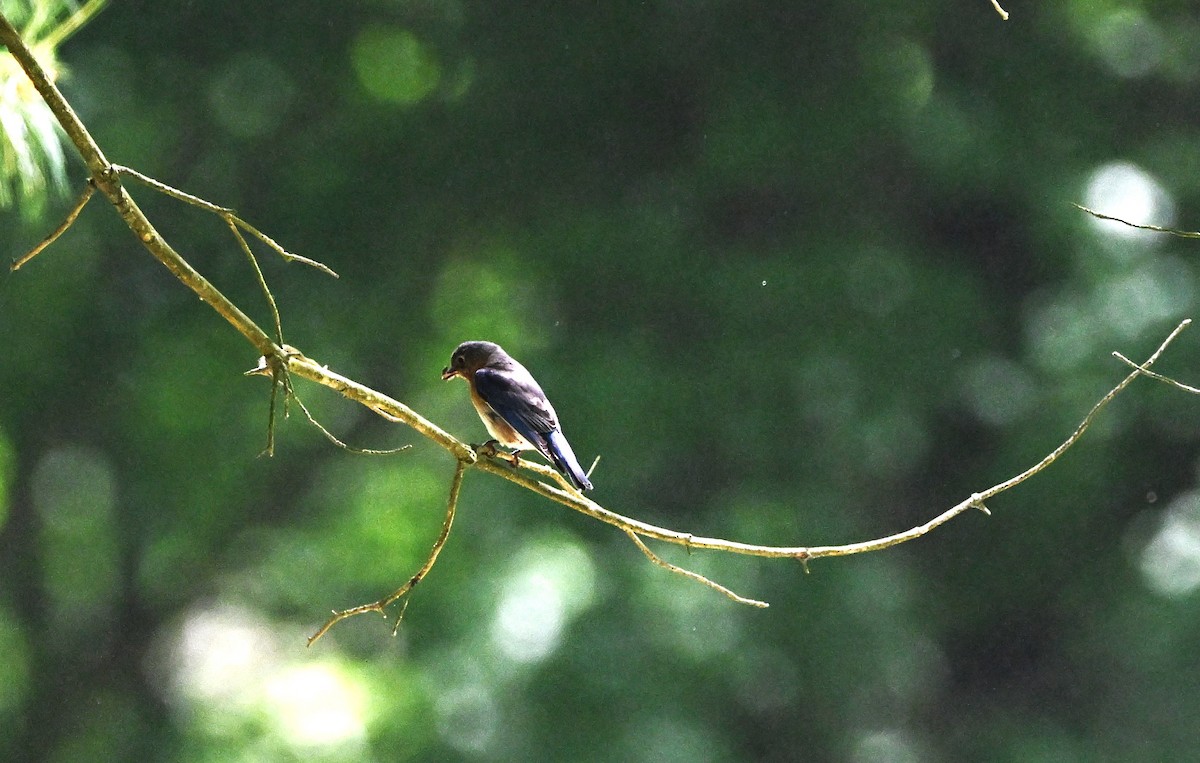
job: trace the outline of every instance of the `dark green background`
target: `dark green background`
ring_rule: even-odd
[[[399,398],[468,442],[485,437],[461,386],[437,379],[455,344],[468,338],[501,341],[547,389],[583,462],[601,453],[594,498],[616,511],[681,530],[757,543],[814,545],[867,540],[914,526],[1041,459],[1125,372],[1110,350],[1144,358],[1196,304],[1196,243],[1098,226],[1071,201],[1123,212],[1137,189],[1156,188],[1148,222],[1200,226],[1200,22],[1191,3],[1016,2],[1003,23],[985,0],[973,2],[285,2],[160,2],[115,2],[64,47],[65,91],[110,158],[238,212],[292,250],[328,263],[341,280],[261,254],[291,344],[338,371]],[[359,447],[415,446],[387,459],[339,452],[295,414],[280,427],[277,456],[264,459],[268,383],[241,376],[258,354],[156,263],[98,200],[59,243],[0,285],[0,758],[22,760],[1069,761],[1179,759],[1200,749],[1200,495],[1196,490],[1200,400],[1139,379],[1053,469],[923,539],[890,551],[811,565],[654,548],[772,606],[755,611],[650,565],[622,534],[479,472],[467,473],[457,524],[440,561],[413,598],[398,638],[378,616],[349,620],[309,651],[303,642],[330,610],[377,599],[410,576],[438,531],[453,460],[423,439],[303,381],[297,390],[332,431]],[[180,252],[265,326],[269,319],[247,263],[219,220],[134,186],[134,195]],[[69,202],[56,197],[42,220],[0,211],[1,251],[14,258],[47,233]],[[1200,381],[1200,332],[1174,345],[1159,370]]]

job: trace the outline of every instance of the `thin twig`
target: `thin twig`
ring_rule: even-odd
[[[341,440],[334,435],[314,417],[306,406],[293,390],[288,393],[290,397],[302,411],[309,422],[316,428],[331,442],[338,447],[352,453],[360,455],[392,455],[412,448],[411,444],[391,449],[370,449],[351,446]]]
[[[1007,21],[1009,18],[1009,13],[1003,9],[997,0],[990,0],[994,8],[1003,20]]]
[[[91,0],[82,6],[47,35],[41,42],[50,49],[55,49],[83,26],[98,12],[106,5],[107,0]]]
[[[220,206],[159,181],[124,165],[112,165],[112,170],[122,175],[130,177],[167,196],[209,212],[225,220],[228,224],[242,229],[259,239],[287,261],[296,261],[319,270],[335,278],[340,277],[332,269],[316,260],[289,252],[274,240],[238,216],[233,209]]]
[[[765,609],[770,605],[766,602],[741,596],[728,588],[700,574],[665,561],[652,552],[638,536],[631,530],[624,531],[653,564],[712,588],[738,603]]]
[[[266,447],[260,452],[259,457],[265,456],[269,458],[274,457],[278,398],[278,391],[287,378],[286,370],[281,370],[277,368],[271,374],[273,380],[269,397],[267,440]]]
[[[1191,319],[1184,319],[1175,328],[1152,355],[1139,367],[1128,375],[1097,402],[1080,423],[1074,432],[1061,444],[1035,465],[1018,475],[995,486],[980,494],[980,500],[986,500],[1017,485],[1048,467],[1080,438],[1100,411],[1110,403],[1112,399],[1155,362],[1180,333],[1191,323]]]
[[[229,215],[236,224],[259,239],[275,251],[286,261],[296,261],[321,271],[334,278],[339,278],[338,274],[330,268],[319,261],[288,251],[269,236],[241,218],[230,212]]]
[[[112,171],[120,175],[130,177],[159,192],[175,199],[221,216],[234,213],[232,209],[216,205],[201,198],[177,189],[129,167],[114,163],[111,167]]]
[[[1118,352],[1113,352],[1113,356],[1116,357],[1128,365],[1136,369],[1143,375],[1167,384],[1187,393],[1200,395],[1200,388],[1188,385],[1171,378],[1150,370],[1137,364]]]
[[[23,256],[13,261],[10,267],[10,271],[16,271],[52,244],[71,227],[95,192],[95,186],[89,182],[85,186],[81,195],[60,225],[53,231],[40,243]]]
[[[378,601],[341,611],[335,611],[326,623],[307,640],[309,648],[340,621],[350,617],[369,612],[378,612],[386,618],[386,608],[402,597],[411,592],[431,570],[447,540],[452,526],[465,470],[468,464],[462,461],[457,461],[454,475],[452,479],[446,512],[441,531],[423,565],[405,584],[388,596]],[[406,607],[401,609],[393,634],[397,631]]]
[[[1073,206],[1099,219],[1116,222],[1133,228],[1164,233],[1183,238],[1192,239],[1200,238],[1200,231],[1185,231],[1148,224],[1136,224],[1121,218],[1101,213],[1079,204],[1073,202]]]
[[[225,221],[240,247],[252,266],[259,286],[268,304],[273,320],[275,331],[275,340],[277,345],[282,346],[284,342],[280,315],[277,305],[255,256],[245,239],[234,222],[226,217]]]

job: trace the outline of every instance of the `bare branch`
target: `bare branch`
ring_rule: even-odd
[[[370,449],[351,446],[342,441],[333,434],[315,418],[293,390],[289,390],[287,394],[300,408],[309,422],[316,428],[332,443],[343,450],[360,455],[392,455],[412,448],[412,444],[407,444],[398,448],[388,449]]]
[[[1148,224],[1138,224],[1113,216],[1101,213],[1079,204],[1073,202],[1073,206],[1099,219],[1117,222],[1133,228],[1170,234],[1179,237],[1193,239],[1200,238],[1200,232],[1194,231],[1185,231],[1157,226]]]
[[[307,640],[309,648],[340,621],[350,617],[369,612],[377,612],[386,617],[386,608],[412,591],[431,570],[447,540],[453,523],[462,482],[467,464],[458,460],[451,484],[446,513],[441,531],[422,566],[405,584],[388,596],[375,602],[340,611],[335,611],[326,623]],[[397,632],[405,610],[406,605],[398,615],[393,631],[393,636]]]
[[[1003,9],[997,0],[990,0],[994,8],[1003,20],[1007,21],[1009,18],[1009,13]]]
[[[170,186],[124,165],[112,165],[112,169],[118,173],[132,178],[165,195],[209,212],[225,220],[234,230],[236,237],[242,238],[235,228],[241,228],[262,241],[287,261],[296,261],[319,270],[335,278],[339,277],[335,271],[318,261],[289,252],[274,240],[241,218],[230,208],[216,205],[206,200]]]
[[[766,608],[770,605],[766,602],[744,597],[702,575],[667,562],[654,554],[632,530],[625,530],[628,536],[648,558],[655,565],[703,584],[723,594],[735,602],[760,608]]]
[[[1149,370],[1144,366],[1140,366],[1119,352],[1112,352],[1113,356],[1116,357],[1128,365],[1136,369],[1143,375],[1162,382],[1188,393],[1200,395],[1200,388],[1188,385],[1166,376]]]
[[[74,111],[6,17],[0,12],[0,41],[28,75],[35,88],[45,101],[86,164],[90,176],[97,189],[108,199],[122,219],[147,250],[176,276],[184,284],[215,310],[264,355],[274,355],[277,349],[267,334],[187,262],[166,242],[121,184],[118,174]]]
[[[21,257],[13,261],[9,270],[14,272],[31,260],[53,243],[71,227],[95,192],[95,187],[89,182],[79,198],[60,225],[41,242],[27,253]]]
[[[985,502],[1046,469],[1079,440],[1099,413],[1138,376],[1145,374],[1191,320],[1181,322],[1146,361],[1123,379],[1097,402],[1068,437],[1050,453],[1024,472],[981,492],[975,493],[925,523],[898,533],[862,542],[824,546],[770,546],[699,536],[660,527],[616,513],[592,501],[575,489],[567,490],[542,480],[561,480],[561,475],[548,467],[522,459],[519,470],[505,457],[484,457],[397,401],[339,375],[299,354],[287,355],[287,362],[292,373],[327,386],[393,420],[408,424],[455,455],[463,468],[468,465],[499,476],[569,508],[618,528],[628,535],[653,538],[685,547],[769,558],[794,558],[806,565],[811,559],[846,556],[883,550],[921,537],[972,508],[990,514]],[[663,562],[670,569],[693,579],[701,576]],[[699,581],[729,596],[733,593],[706,579]],[[378,611],[372,604],[346,612]],[[740,601],[743,597],[734,594],[730,597]],[[753,604],[755,600],[747,599],[743,603]]]

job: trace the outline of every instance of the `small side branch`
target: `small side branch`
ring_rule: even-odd
[[[737,603],[762,608],[766,608],[770,605],[764,601],[743,597],[730,589],[700,574],[667,562],[652,552],[638,536],[632,530],[625,530],[626,534],[653,564],[700,583],[721,593]]]
[[[378,612],[386,618],[386,608],[408,594],[420,583],[433,567],[449,536],[455,515],[459,495],[467,463],[462,461],[457,461],[447,504],[447,510],[441,531],[422,566],[405,584],[388,596],[378,601],[341,611],[335,611],[326,623],[306,641],[309,648],[339,622],[350,617],[369,612]],[[397,633],[403,617],[403,607],[393,628],[393,636]]]
[[[1191,318],[1181,321],[1150,357],[1139,367],[1128,375],[1097,402],[1067,439],[1044,458],[1026,471],[987,490],[980,494],[980,500],[986,500],[1013,487],[1047,468],[1067,450],[1076,443],[1102,409],[1106,406],[1135,379],[1158,360],[1166,349],[1183,330],[1191,323]]]
[[[225,220],[234,230],[235,235],[242,239],[236,229],[244,230],[260,240],[288,262],[299,262],[314,268],[334,278],[339,278],[338,274],[330,268],[316,260],[289,252],[274,240],[238,216],[233,209],[214,204],[206,200],[175,188],[126,166],[114,164],[111,169],[118,174],[131,178],[162,194],[209,212]],[[245,248],[244,239],[242,243]]]
[[[1000,16],[1005,21],[1009,20],[1009,13],[1005,10],[1002,7],[997,0],[990,0],[994,8]]]
[[[311,425],[317,429],[334,445],[346,451],[360,455],[391,455],[413,448],[410,443],[397,448],[389,449],[371,449],[352,446],[340,440],[314,417],[306,406],[295,393],[293,389],[286,392],[301,410]]]
[[[1182,238],[1195,239],[1200,238],[1200,231],[1186,231],[1147,224],[1136,224],[1121,218],[1105,214],[1091,209],[1082,205],[1073,203],[1073,206],[1098,219],[1116,222],[1133,228],[1164,233]]]
[[[1185,384],[1174,379],[1150,370],[1144,366],[1140,366],[1119,352],[1113,352],[1113,356],[1135,369],[1136,369],[1143,375],[1174,387],[1182,391],[1192,394],[1200,395],[1200,388]]]
[[[31,260],[52,244],[68,230],[74,223],[95,192],[95,186],[90,182],[85,185],[84,190],[61,224],[41,242],[20,258],[13,261],[9,270],[14,272]]]

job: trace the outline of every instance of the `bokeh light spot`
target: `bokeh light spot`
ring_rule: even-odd
[[[856,742],[850,759],[858,763],[916,763],[925,758],[907,733],[899,730],[886,730],[864,733]]]
[[[740,612],[729,606],[714,607],[713,591],[693,584],[654,565],[645,564],[641,572],[650,595],[646,597],[657,618],[654,635],[665,648],[682,657],[686,657],[700,663],[726,655],[736,650],[743,635]],[[682,563],[692,570],[737,588],[740,584],[730,572],[721,570],[722,561],[693,557]]]
[[[552,580],[536,572],[531,572],[516,580],[508,587],[498,605],[492,631],[495,643],[505,655],[519,661],[533,661],[543,658],[555,648],[559,641],[565,616],[561,594]]]
[[[1140,556],[1139,566],[1148,588],[1165,597],[1172,598],[1188,595],[1200,586],[1200,492],[1192,491],[1179,495],[1166,509],[1157,531],[1145,546]]]
[[[365,717],[367,698],[363,687],[334,665],[324,664],[294,665],[269,677],[264,686],[266,704],[282,736],[295,748],[357,746],[366,739]]]
[[[379,25],[371,25],[362,30],[353,42],[351,54],[354,69],[360,83],[367,92],[381,101],[402,105],[412,105],[421,101],[437,88],[441,77],[441,68],[434,52],[411,32],[402,28]]]
[[[467,686],[442,690],[438,693],[435,708],[437,715],[437,724],[439,736],[450,745],[463,752],[479,753],[485,751],[494,739],[499,721],[499,711],[492,695],[482,685],[475,684]]]
[[[1174,216],[1173,201],[1156,179],[1136,165],[1128,162],[1112,162],[1096,169],[1087,180],[1084,205],[1098,212],[1136,224],[1151,224],[1168,227],[1172,224]],[[1147,243],[1161,240],[1161,234],[1131,227],[1115,221],[1088,217],[1095,229],[1110,236]]]
[[[1155,22],[1139,10],[1130,8],[1123,8],[1106,15],[1097,21],[1090,31],[1089,36],[1093,49],[1113,73],[1123,78],[1135,78],[1144,76],[1156,70],[1162,63],[1165,50],[1163,34]]]
[[[719,738],[713,734],[710,726],[696,723],[690,719],[664,713],[657,713],[637,720],[631,724],[626,724],[626,733],[619,741],[618,753],[612,758],[635,763],[705,763],[712,761],[733,760]]]
[[[965,371],[962,381],[962,394],[967,404],[978,419],[994,426],[1004,426],[1023,416],[1037,401],[1037,392],[1030,374],[1020,365],[1006,358],[995,356],[988,356],[975,361]]]
[[[147,665],[150,673],[161,681],[167,701],[182,716],[212,738],[225,738],[250,732],[257,736],[262,747],[276,752],[271,759],[279,759],[278,752],[289,748],[303,759],[360,760],[366,743],[371,694],[364,678],[337,661],[305,662],[284,659],[295,650],[280,634],[281,627],[240,606],[218,604],[192,609],[156,651]]]
[[[518,662],[537,661],[551,654],[560,643],[564,627],[570,617],[588,607],[594,595],[594,565],[584,549],[574,542],[561,540],[540,540],[526,547],[514,561],[515,570],[506,577],[507,583],[501,595],[491,629],[493,642],[498,650],[507,657]]]
[[[296,89],[289,74],[271,59],[256,53],[244,53],[232,58],[215,76],[210,85],[208,96],[214,119],[231,134],[246,138],[270,134],[278,128],[292,102]]]
[[[1095,346],[1099,338],[1095,330],[1093,316],[1080,299],[1070,296],[1064,296],[1032,307],[1026,320],[1026,328],[1031,346],[1032,356],[1041,368],[1058,372],[1069,371],[1077,367],[1095,352]]]
[[[934,88],[935,74],[931,56],[924,46],[910,39],[898,39],[880,46],[878,38],[873,38],[864,55],[864,67],[883,95],[895,104],[902,112],[913,113],[924,107],[931,97]]]
[[[85,625],[89,618],[81,616],[85,611],[93,618],[110,605],[116,593],[119,575],[117,534],[114,525],[115,482],[110,463],[99,453],[82,447],[63,447],[48,452],[38,463],[32,476],[33,503],[42,520],[41,544],[47,590],[63,621],[79,626]]]
[[[469,259],[457,258],[450,261],[439,275],[432,295],[430,311],[438,329],[452,344],[469,339],[484,339],[497,342],[515,355],[545,346],[547,338],[544,314],[546,295],[538,293],[538,280],[531,272],[531,263],[512,250],[502,246],[484,246]]]
[[[190,612],[182,623],[171,656],[171,681],[175,699],[185,703],[198,702],[218,706],[227,710],[250,703],[259,685],[279,664],[278,648],[270,626],[249,612],[235,607],[222,606]]]
[[[1098,287],[1096,295],[1098,312],[1116,333],[1127,340],[1135,338],[1154,325],[1177,317],[1192,308],[1195,295],[1194,276],[1185,264],[1172,259],[1157,259],[1130,272],[1108,279]]]

